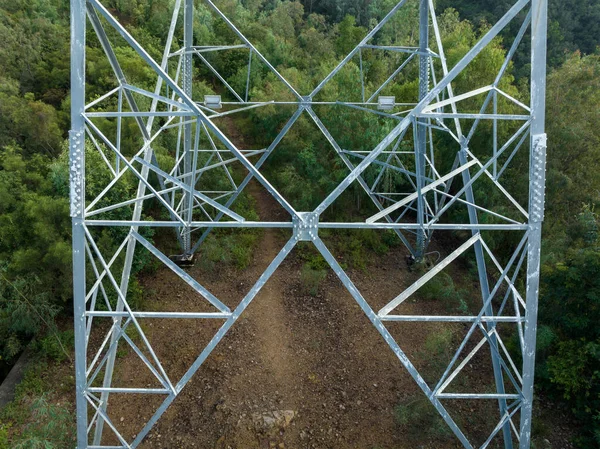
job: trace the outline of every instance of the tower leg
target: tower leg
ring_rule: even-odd
[[[183,70],[183,90],[190,98],[192,95],[192,83],[193,61],[192,53],[193,39],[193,17],[194,9],[193,0],[184,0],[184,43]],[[190,228],[189,224],[192,220],[194,199],[192,194],[184,193],[181,205],[183,211],[182,216],[187,225],[182,230],[183,256],[187,256],[191,254],[191,241]],[[183,157],[184,175],[188,175],[187,180],[190,189],[193,189],[195,184],[195,176],[192,170],[192,124],[187,122],[184,126],[183,143],[184,159]]]
[[[529,177],[529,232],[527,254],[527,272],[525,325],[523,359],[523,401],[521,411],[520,438],[520,449],[529,449],[531,438],[532,412],[536,343],[537,318],[540,268],[541,228],[544,212],[546,148],[545,121],[546,56],[547,24],[547,0],[532,0],[531,47],[531,133],[531,147]]]
[[[77,442],[78,449],[87,449],[88,441],[87,433],[88,417],[88,406],[86,396],[86,371],[87,367],[86,344],[86,289],[85,266],[85,243],[84,220],[85,196],[84,186],[85,168],[85,155],[84,148],[85,128],[83,115],[85,108],[85,62],[86,8],[84,0],[71,0],[71,100],[70,163],[70,213],[72,220],[73,260],[75,358],[76,382]]]
[[[425,157],[427,149],[427,127],[418,123],[416,118],[414,122],[415,144],[415,168],[418,198],[417,199],[417,221],[419,225],[417,232],[416,252],[415,257],[417,261],[421,261],[424,255],[427,239],[424,227],[426,219],[425,200],[421,192],[425,182]],[[429,91],[429,57],[428,53],[429,49],[429,4],[428,0],[420,0],[420,44],[419,67],[419,101],[426,97]]]

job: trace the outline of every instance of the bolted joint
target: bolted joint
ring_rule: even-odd
[[[307,110],[311,110],[312,102],[312,97],[310,96],[302,96],[301,100],[300,101],[300,106]]]
[[[545,187],[546,158],[547,138],[547,134],[537,134],[532,137],[532,145],[530,169],[530,190],[529,205],[530,221],[534,223],[543,221],[544,217]]]
[[[298,212],[297,216],[293,217],[293,223],[294,237],[296,241],[314,241],[318,236],[318,228],[319,216],[313,212]]]
[[[82,217],[84,210],[84,136],[82,131],[75,131],[71,130],[69,133],[69,168],[70,190],[70,217]]]

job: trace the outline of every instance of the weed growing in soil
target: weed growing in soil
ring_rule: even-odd
[[[456,288],[452,279],[448,273],[440,272],[420,288],[418,292],[419,297],[425,300],[432,301],[440,301],[449,312],[457,311],[463,314],[468,314],[469,308],[465,299],[469,296],[468,291]]]
[[[30,403],[29,410],[33,420],[23,427],[22,432],[17,441],[12,447],[14,449],[57,449],[71,447],[75,444],[74,426],[73,419],[71,412],[63,406],[57,405],[50,403],[44,394]]]
[[[431,439],[438,440],[447,440],[453,438],[453,434],[431,403],[426,399],[418,399],[410,398],[410,399],[396,406],[394,410],[395,420],[409,438],[415,440],[422,440],[424,436]]]
[[[452,347],[453,347],[454,333],[452,329],[448,328],[441,328],[427,336],[425,343],[424,350],[420,357],[428,362],[427,363],[429,374],[436,375],[441,374],[445,369],[453,354]]]
[[[321,269],[313,269],[309,263],[305,263],[302,267],[302,269],[300,277],[303,288],[306,292],[312,296],[316,296],[319,290],[319,286],[326,277],[328,271]]]

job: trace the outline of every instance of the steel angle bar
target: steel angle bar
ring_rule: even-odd
[[[502,373],[506,373],[510,381],[514,387],[517,392],[522,396],[521,391],[522,386],[515,378],[509,367],[504,360],[499,350],[497,341],[499,337],[499,335],[496,328],[491,329],[491,332],[487,332],[485,328],[481,322],[477,324],[484,334],[484,337],[489,344],[492,354],[492,358],[498,361],[500,366],[498,370]],[[504,391],[504,382],[502,385],[502,394]],[[508,430],[510,435],[510,429],[508,429]]]
[[[529,131],[527,131],[523,136],[521,139],[517,144],[501,168],[497,173],[495,177],[496,180],[498,180],[504,172],[514,157],[525,141],[529,135]]]
[[[102,272],[96,275],[96,279],[91,287],[85,297],[85,302],[87,303],[90,297],[97,288],[102,285],[102,279],[107,275],[107,271],[105,268]],[[123,240],[109,261],[106,267],[110,268],[122,251],[129,240],[129,235],[123,239]],[[96,273],[97,269],[87,242],[85,242],[85,246],[88,253],[88,257]]]
[[[171,388],[173,388],[171,383],[159,360],[146,337],[136,318],[132,315],[132,311],[127,302],[124,294],[108,268],[102,255],[88,229],[84,227],[84,229],[87,239],[104,269],[107,271],[107,275],[118,295],[122,303],[124,308],[128,313],[131,320],[151,355],[153,360],[158,366],[162,376],[167,382]]]
[[[86,112],[84,116],[91,118],[133,118],[140,119],[146,117],[196,117],[197,113],[190,111],[183,110],[179,111],[154,111],[118,112],[111,111],[103,112]]]
[[[256,169],[260,169],[269,156],[285,136],[293,125],[304,111],[305,107],[299,104],[298,108],[286,123],[273,141],[266,150],[261,150],[263,153],[255,165]],[[225,207],[230,207],[253,178],[253,173],[248,173],[244,179],[239,185],[236,191],[225,204]],[[195,253],[199,247],[213,229],[212,227],[208,227],[201,236],[190,252]],[[220,211],[215,218],[214,222],[219,222],[223,215]]]
[[[102,422],[105,422],[109,426],[123,446],[128,449],[132,448],[118,431],[110,419],[105,412],[102,407],[102,402],[100,405],[96,405],[89,397],[87,394],[86,398],[98,414],[98,418],[102,417]],[[86,438],[85,445],[80,447],[84,448],[88,447],[87,442],[87,433]]]
[[[485,301],[482,308],[477,316],[478,319],[473,323],[470,328],[453,357],[445,371],[441,377],[433,391],[437,391],[450,373],[450,371],[455,364],[470,338],[473,333],[478,327],[480,320],[486,315],[485,313],[487,305],[491,303],[502,283],[501,279],[496,282],[494,287]],[[518,250],[511,257],[503,273],[508,273],[517,258]],[[519,251],[527,240],[525,235],[519,245]]]
[[[528,230],[528,224],[479,224],[457,223],[435,223],[430,225],[426,225],[426,229],[439,230],[470,230],[474,229],[478,230],[497,231],[524,231]],[[294,226],[293,222],[256,222],[252,221],[238,222],[234,221],[220,222],[215,220],[213,221],[194,221],[189,224],[193,227],[204,228],[256,228],[260,227],[267,228],[291,228]],[[379,222],[370,224],[362,222],[320,222],[318,227],[333,229],[399,229],[414,230],[419,229],[419,225],[412,223],[385,223]],[[124,227],[137,226],[166,227],[180,227],[186,225],[179,222],[167,221],[163,221],[139,220],[135,221],[129,220],[86,220],[87,227],[106,226]]]
[[[108,147],[115,152],[119,158],[123,161],[126,166],[139,180],[147,188],[151,191],[158,201],[163,204],[174,218],[183,223],[183,220],[170,205],[147,180],[147,175],[138,172],[133,166],[113,145],[89,119],[85,118],[88,127],[92,128],[96,134],[98,134]],[[156,170],[157,168],[146,162],[148,165],[141,164],[142,166]],[[139,162],[145,160],[136,156],[133,159]]]
[[[503,352],[506,358],[509,362],[514,373],[516,375],[519,382],[522,386],[523,381],[522,377],[511,356],[502,339],[500,338],[496,329],[494,329],[494,331],[497,335],[497,341]],[[519,318],[519,323],[523,322],[524,318],[520,319]]]
[[[178,85],[154,60],[129,33],[110,13],[98,0],[89,0],[89,2],[126,41],[165,81],[199,117],[207,126],[219,139],[240,161],[248,170],[290,214],[295,215],[295,210],[264,177],[229,140],[206,116],[202,111],[182,89]]]
[[[275,75],[294,95],[299,101],[303,98],[292,86],[271,64],[254,46],[235,26],[220,10],[211,0],[204,0],[216,13],[245,44]]]
[[[113,332],[120,327],[113,323],[109,330],[106,334],[104,339],[99,348],[96,352],[96,354],[93,359],[90,363],[86,371],[86,377],[89,377],[94,367],[98,361],[104,350],[104,349],[112,337]],[[92,312],[87,312],[88,314]]]
[[[508,276],[503,270],[500,264],[494,255],[489,247],[485,242],[484,239],[481,239],[481,243],[486,252],[491,260],[498,270],[501,278],[505,280],[508,285],[510,291],[519,299],[521,303],[525,306],[525,303],[517,289],[514,286],[514,284]]]
[[[248,98],[250,86],[250,81],[251,71],[252,61],[253,51],[251,48],[249,52],[249,57],[247,73],[246,85],[244,102],[248,102]]]
[[[101,156],[106,165],[113,176],[114,177],[118,176],[117,175],[117,174],[111,163],[106,156],[100,147],[100,146],[95,138],[91,133],[87,133],[95,148]]]
[[[140,349],[127,334],[126,332],[123,332],[121,336],[130,346],[138,356],[164,387],[161,391],[165,391],[168,393],[172,391],[168,378],[162,378],[160,374],[157,370],[148,359],[144,353]],[[115,387],[100,387],[105,388],[107,393],[109,393],[109,390]],[[91,386],[87,388],[89,392],[91,387]]]
[[[127,446],[121,446],[105,445],[99,446],[101,445],[95,445],[93,444],[86,447],[89,449],[127,449]]]
[[[90,203],[86,208],[85,211],[88,212],[94,207],[119,180],[127,171],[129,167],[124,167],[126,168],[121,169],[117,174],[97,196]],[[134,157],[142,154],[142,153],[146,154],[152,142],[157,138],[160,133],[160,129],[158,132],[153,135],[150,140],[145,143],[139,151],[134,154]],[[101,132],[99,135],[105,142],[107,139]],[[120,151],[113,146],[113,151],[120,154]],[[87,126],[86,131],[88,135],[92,133]],[[85,121],[85,117],[82,117]]]
[[[131,323],[131,317],[127,316],[125,323],[121,326],[122,320],[119,322],[113,320],[112,330],[110,334],[110,345],[108,349],[98,363],[99,356],[103,354],[98,350],[97,356],[89,366],[88,371],[86,371],[86,388],[92,385],[103,368],[107,363],[111,355],[111,351],[115,349],[121,336],[123,333]],[[164,380],[160,380],[160,384],[164,384]],[[103,399],[103,404],[107,404],[107,401]],[[94,372],[91,371],[95,367]]]
[[[374,149],[370,156],[364,159],[328,196],[315,210],[316,214],[321,214],[370,164],[383,151],[402,133],[406,131],[409,126],[413,116],[418,116],[421,112],[442,90],[446,88],[471,61],[486,47],[527,4],[530,0],[518,0],[510,9],[467,53],[439,82],[418,104],[408,116],[399,123]],[[404,0],[396,5],[398,7],[404,4]],[[319,86],[325,85],[323,81]],[[375,27],[372,32],[379,28]]]
[[[161,69],[167,71],[168,65],[170,48],[171,48],[181,7],[181,0],[175,0],[172,16],[162,57],[161,65]],[[157,80],[154,92],[155,95],[159,95],[162,89],[163,81],[162,77],[157,75]],[[146,127],[148,133],[150,133],[153,125],[154,119],[153,117],[149,117]],[[158,101],[157,97],[153,99],[150,110],[156,110]],[[168,85],[166,88],[168,92]]]
[[[521,406],[520,400],[519,403],[515,405],[515,409],[510,412],[507,411],[502,417],[488,438],[481,447],[481,449],[487,448],[492,441],[496,434],[509,423],[511,422],[511,418],[515,415],[516,412],[520,410]]]
[[[453,397],[458,398],[485,399],[499,399],[503,405],[506,399],[522,399],[521,386],[521,378],[510,356],[506,353],[510,364],[517,376],[518,381],[514,378],[513,373],[504,360],[498,349],[498,345],[497,341],[501,341],[496,329],[486,330],[483,326],[481,322],[477,323],[484,336],[461,362],[451,374],[450,373],[441,386],[437,387],[435,391],[435,396],[441,398],[449,398]],[[499,366],[508,376],[517,393],[505,393],[504,388],[498,393],[481,395],[480,393],[474,394],[469,394],[443,393],[446,389],[472,359],[481,348],[486,341],[489,345],[493,355],[498,360]],[[507,410],[507,406],[504,406],[502,414]]]
[[[400,0],[389,12],[363,39],[329,74],[324,78],[310,94],[308,98],[313,98],[339,71],[343,66],[353,58],[360,49],[364,45],[385,25],[406,2],[408,0]]]
[[[104,392],[111,393],[117,393],[150,394],[168,394],[171,392],[167,389],[141,388],[117,388],[113,387],[109,388],[97,387],[90,387],[87,391],[94,393],[100,393]]]
[[[230,309],[204,287],[167,257],[153,245],[136,231],[131,231],[134,238],[155,256],[165,265],[180,277],[184,281],[220,311],[223,313],[231,313]]]
[[[464,194],[482,174],[487,173],[491,176],[487,170],[506,150],[518,136],[521,133],[529,126],[529,122],[523,125],[503,146],[498,150],[497,154],[492,157],[484,164],[479,164],[480,168],[464,185],[454,196],[457,198]],[[434,220],[437,221],[443,214],[455,201],[454,197],[442,208],[438,212]],[[479,162],[477,158],[472,155],[472,161]]]
[[[456,202],[457,201],[463,204],[474,207],[476,209],[485,213],[514,224],[522,224],[522,223],[500,214],[493,211],[469,202],[468,201],[450,194],[444,191],[438,189],[434,189],[434,192],[439,193],[437,194],[443,195],[449,198],[456,198]]]
[[[177,176],[178,179],[184,179],[189,177],[193,175],[198,175],[204,172],[206,172],[218,167],[227,165],[235,162],[239,162],[239,159],[234,157],[234,158],[227,159],[222,162],[215,163],[195,170],[189,173],[185,173]],[[248,158],[256,155],[261,154],[266,152],[266,150],[263,149],[259,150],[252,150],[244,155]],[[226,204],[225,207],[229,207]]]
[[[97,280],[86,296],[85,301],[87,305],[90,298],[92,299],[88,310],[95,310],[97,298],[98,290],[101,290],[104,300],[108,310],[112,312],[112,308],[103,284],[102,284],[100,275],[88,244],[85,241],[85,251],[95,276]],[[86,338],[85,347],[87,352],[91,330],[93,322],[93,317],[88,317],[86,325]],[[116,250],[118,254],[121,250]],[[109,264],[113,264],[111,260]],[[127,240],[125,238],[124,244]]]
[[[456,368],[447,376],[442,384],[436,387],[434,391],[434,395],[437,396],[443,393],[448,386],[472,359],[485,343],[486,341],[485,337],[482,337],[481,339],[472,349]],[[445,376],[441,376],[443,377],[439,381],[443,380]]]
[[[148,194],[132,199],[108,206],[94,210],[85,214],[86,218],[126,206],[137,203],[137,202],[149,199],[154,198],[154,194]],[[163,194],[175,191],[181,189],[177,186],[175,186],[158,191],[159,194]]]
[[[530,112],[530,108],[526,105],[513,97],[499,88],[495,86],[494,89],[495,92],[498,93],[503,96],[516,105],[524,109],[529,112]]]
[[[529,217],[528,213],[518,202],[500,183],[488,170],[489,166],[485,167],[481,163],[473,154],[467,147],[466,150],[470,157],[474,158],[479,166],[483,171],[486,175],[492,182],[519,211],[525,218]],[[495,163],[500,155],[500,151],[504,152],[504,148],[497,151],[497,158],[496,155],[493,159]],[[524,136],[529,133],[525,131]],[[520,147],[518,144],[516,148]],[[517,132],[520,134],[520,130]],[[520,142],[524,139],[522,138]],[[514,149],[513,152],[514,155]]]
[[[98,351],[93,361],[86,372],[86,388],[92,385],[100,372],[110,358],[111,351],[116,347],[120,338],[123,333],[131,323],[131,317],[128,315],[125,322],[121,327],[122,319],[121,322],[113,321],[113,325],[111,326],[110,339],[110,346],[98,363],[99,356],[103,354],[99,351]],[[164,384],[164,380],[160,380],[160,384]],[[107,402],[102,399],[103,404]],[[96,369],[92,372],[93,367]]]
[[[387,315],[395,308],[431,279],[462,254],[480,239],[480,234],[477,233],[456,249],[408,288],[382,308],[378,313],[378,317],[381,318]]]
[[[531,20],[531,11],[529,11],[504,60],[503,64],[496,77],[493,85],[497,86],[508,68],[510,62],[513,58],[519,45],[522,40]],[[471,139],[481,120],[477,119],[473,124],[467,138],[468,142]],[[484,113],[487,108],[492,97],[492,93],[490,92],[487,97],[482,106],[480,113]]]
[[[521,399],[521,395],[517,394],[508,394],[486,393],[439,393],[435,396],[440,399],[500,399],[504,400],[511,399]]]
[[[416,177],[415,173],[405,169],[399,166],[391,164],[388,162],[377,160],[375,160],[371,163],[383,167],[380,173],[388,169],[400,173],[409,177]],[[362,159],[366,157],[360,153],[346,150],[343,150],[342,153],[350,155]],[[372,192],[379,183],[380,179],[376,179],[377,183],[376,181],[370,188]],[[426,176],[426,180],[434,183],[435,179]],[[395,193],[393,194],[410,195],[409,193]]]
[[[105,94],[102,95],[86,105],[85,108],[86,111],[91,108],[93,107],[107,98],[118,92],[122,89],[122,85],[118,85],[118,86],[111,90]]]
[[[317,237],[312,241],[319,251],[371,322],[382,336],[385,341],[437,410],[442,418],[461,442],[465,448],[472,449],[472,446],[466,437],[437,398],[436,399],[425,381],[389,332],[385,327],[380,318],[372,309],[330,252],[324,244],[321,239]]]
[[[194,53],[197,51],[204,52],[202,53],[211,52],[248,48],[248,45],[244,44],[235,44],[233,45],[208,45],[204,46],[198,45],[193,45],[188,48],[190,49],[182,48],[169,54],[170,57],[187,54]]]
[[[224,319],[229,317],[232,313],[216,312],[145,312],[141,311],[139,312],[135,311],[131,314],[137,318],[157,318],[180,319]],[[85,316],[108,317],[113,317],[117,316],[124,317],[128,317],[130,313],[126,312],[100,311],[88,311]]]
[[[312,109],[309,107],[305,109],[309,115],[333,148],[340,157],[349,170],[353,170],[354,166],[344,154],[342,150],[336,141],[322,122]],[[362,176],[358,176],[357,180],[365,192],[370,198],[376,207],[381,210],[383,206],[381,204],[374,196],[372,191]],[[395,232],[410,252],[413,254],[414,250],[404,235],[398,229]],[[391,221],[391,217],[387,217],[389,222]]]
[[[528,121],[531,119],[531,115],[507,114],[491,114],[469,113],[449,113],[429,112],[424,113],[414,114],[418,117],[442,119],[446,118],[469,119],[501,120],[512,121]]]
[[[124,87],[127,83],[124,73],[112,48],[108,37],[95,10],[89,2],[86,5],[88,17],[104,51],[111,67],[120,85]],[[120,111],[117,113],[119,117],[129,116],[130,113],[135,118],[141,133],[146,142],[150,137],[140,116],[140,112],[134,97],[128,89],[122,89],[121,91],[125,96],[130,107],[133,112],[129,113]],[[92,116],[99,114],[111,114],[109,113],[88,113]]]
[[[473,235],[480,235],[478,241],[474,244],[474,248],[482,301],[485,305],[485,315],[493,316],[494,314],[492,303],[486,301],[490,293],[486,262],[484,256],[481,235],[476,233],[478,231],[472,231]],[[496,339],[494,334],[490,339],[487,332],[495,327],[495,323],[486,323],[487,330],[485,334],[490,346],[492,363],[497,393],[501,395],[505,394],[505,388],[502,370],[502,357],[498,355]],[[479,223],[477,209],[472,206],[476,203],[472,186],[470,172],[466,170],[462,172],[463,185],[468,187],[465,191],[465,195],[466,199],[470,205],[467,205],[468,214],[470,223],[475,224]],[[504,444],[506,449],[512,449],[513,446],[510,431],[510,427],[507,422],[503,429]],[[467,165],[467,153],[464,146],[458,153],[459,162],[461,166]],[[505,399],[498,399],[500,413],[501,417],[507,411],[507,404]],[[484,329],[479,323],[479,325],[483,331]],[[512,381],[512,376],[509,375]]]
[[[433,0],[429,0],[429,10],[436,43],[440,57],[440,62],[442,69],[442,77],[447,76],[448,72],[447,62],[443,46]],[[459,143],[462,136],[462,130],[460,122],[458,118],[454,118],[454,122],[457,136],[454,137]],[[447,85],[446,89],[450,98],[454,97],[452,85],[451,83]],[[453,113],[457,113],[456,104],[452,102],[451,109]],[[432,70],[432,74],[434,79],[434,85],[438,85],[435,79],[435,70]],[[435,97],[439,100],[439,96]]]
[[[363,64],[362,53],[362,49],[359,49],[359,68],[360,72],[361,88],[361,97],[363,104],[365,101],[365,88],[364,79]]]
[[[429,48],[423,50],[418,47],[392,46],[386,46],[378,45],[366,44],[361,46],[361,48],[376,50],[380,50],[394,52],[405,53],[409,53],[415,55],[438,58],[440,56]]]
[[[293,237],[285,245],[242,300],[230,316],[217,332],[185,374],[182,377],[175,387],[175,393],[168,396],[154,414],[148,421],[142,430],[136,436],[131,446],[132,448],[136,448],[169,406],[217,345],[260,291],[264,285],[295,246],[296,242]]]
[[[212,156],[216,154],[217,158],[223,163],[223,159],[208,130],[205,124],[203,122],[202,124],[203,129],[210,143],[213,152],[211,156],[205,165],[205,167],[208,165],[208,161],[212,159]],[[230,173],[226,166],[223,166],[223,169],[234,190],[238,188]],[[195,179],[197,183],[200,179],[200,175]]]
[[[380,316],[381,321],[417,322],[474,322],[478,320],[485,322],[491,322],[510,323],[523,322],[524,318],[516,316],[485,316],[481,317],[475,316],[467,316],[451,315],[447,316],[437,315],[388,315]]]
[[[171,391],[168,380],[162,376],[137,346],[125,332],[131,321],[130,316],[121,328],[116,321],[107,336],[111,338],[111,343],[103,357],[98,364],[97,362],[103,348],[100,349],[96,355],[87,372],[88,377],[86,391],[90,392],[94,382],[104,366],[108,363],[112,353],[115,349],[121,336],[127,342],[145,365],[167,392]],[[108,386],[96,387],[96,392],[98,388],[102,388],[105,393],[105,398],[113,387]],[[104,409],[107,403],[107,399],[101,401]],[[90,376],[90,374],[95,366],[97,367]]]
[[[231,110],[223,112],[219,112],[212,114],[208,116],[209,119],[213,119],[237,113],[261,107],[275,104],[276,103],[272,100],[256,104],[253,104],[249,106],[238,108]]]
[[[461,173],[477,163],[475,158],[466,164],[460,166],[449,173],[422,188],[420,193],[423,195],[430,191],[435,189],[437,186],[442,185],[447,181]],[[368,223],[373,223],[410,202],[415,200],[419,196],[417,191],[398,202],[370,217],[365,221]]]
[[[180,102],[176,100],[145,90],[130,84],[124,83],[123,86],[124,89],[137,93],[152,99],[153,101],[156,100],[156,104],[150,107],[150,111],[154,111],[157,107],[159,102],[161,102],[172,107],[178,108],[183,111],[187,111],[191,112],[185,103]],[[177,112],[171,109],[170,108],[168,112]],[[148,135],[150,130],[147,127]]]
[[[399,122],[402,118],[392,114],[383,112],[375,109],[371,109],[367,107],[362,106],[354,103],[338,101],[334,103],[337,105],[344,106],[350,108],[367,112],[384,117],[392,119]]]
[[[236,99],[243,103],[244,101],[239,95],[219,73],[199,51],[195,51],[195,53],[212,73],[221,81],[228,91],[232,93]]]
[[[244,221],[244,218],[207,196],[203,194],[181,181],[177,178],[172,176],[160,169],[155,165],[145,161],[137,156],[134,160],[147,167],[158,175],[162,177],[166,180],[176,185],[184,191],[188,192],[192,197],[192,195],[200,199],[211,206],[227,215],[231,218],[237,221]]]
[[[432,112],[435,110],[443,109],[444,107],[473,97],[489,91],[494,90],[494,85],[489,85],[458,95],[454,96],[445,100],[430,104],[425,108],[423,109],[422,113],[424,114]]]

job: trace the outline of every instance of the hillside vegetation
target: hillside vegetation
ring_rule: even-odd
[[[66,345],[70,340],[67,324],[71,313],[71,259],[66,140],[69,123],[69,29],[68,2],[56,0],[0,0],[0,151],[0,363],[11,363],[31,340],[47,354],[57,354],[56,334]],[[547,207],[543,241],[543,259],[538,344],[537,389],[548,397],[571,408],[584,429],[576,442],[581,448],[600,447],[600,311],[600,220],[596,211],[600,198],[600,51],[600,0],[551,2],[551,19],[547,125],[548,143]],[[393,0],[358,2],[340,0],[294,2],[274,0],[224,0],[217,3],[301,93],[309,92],[392,6]],[[314,130],[314,125],[305,116],[294,126],[281,149],[266,168],[266,174],[298,210],[310,210],[343,176],[345,168]],[[511,1],[494,2],[492,9],[475,0],[437,1],[441,32],[450,66],[458,61]],[[128,22],[128,28],[153,55],[161,55],[160,43],[170,20],[171,2],[151,0],[109,0],[106,4]],[[390,124],[373,116],[342,112],[328,117],[326,125],[348,147],[358,135],[366,145],[377,143],[390,130]],[[479,85],[501,66],[506,51],[503,38],[497,38],[456,82],[457,91],[466,91],[471,84]],[[266,106],[246,115],[244,132],[258,143],[271,142],[288,115]],[[88,94],[91,99],[109,90],[112,72],[96,39],[88,39]],[[198,42],[216,37],[233,41],[233,37],[199,4],[195,33]],[[152,91],[155,79],[129,47],[117,45],[116,53],[129,62],[127,69],[135,78],[136,85]],[[351,62],[322,93],[323,99],[334,98],[340,91],[357,96],[361,86],[351,81],[360,69]],[[285,97],[286,92],[266,70],[257,69],[251,74],[254,98]],[[367,52],[364,56],[367,86],[380,85],[394,68],[391,60]],[[517,98],[527,99],[527,62],[517,60],[502,88]],[[416,8],[408,8],[382,34],[380,43],[412,40],[411,30],[393,25],[416,18]],[[336,218],[354,216],[369,206],[361,202],[359,192],[351,190],[331,213]],[[415,97],[418,87],[409,71],[390,85],[387,92],[399,99]],[[385,238],[370,236],[355,245],[386,250]],[[105,232],[101,243],[110,248],[120,236]],[[218,89],[214,85],[198,82],[194,89],[208,93]],[[242,70],[226,74],[244,84],[246,74]],[[237,66],[234,53],[231,61],[219,61],[222,70]],[[138,260],[133,275],[144,268],[145,260]],[[135,279],[130,285],[131,294],[140,294]],[[526,176],[527,164],[522,164],[515,174]],[[209,74],[197,68],[197,78]],[[524,182],[520,194],[526,195]]]

